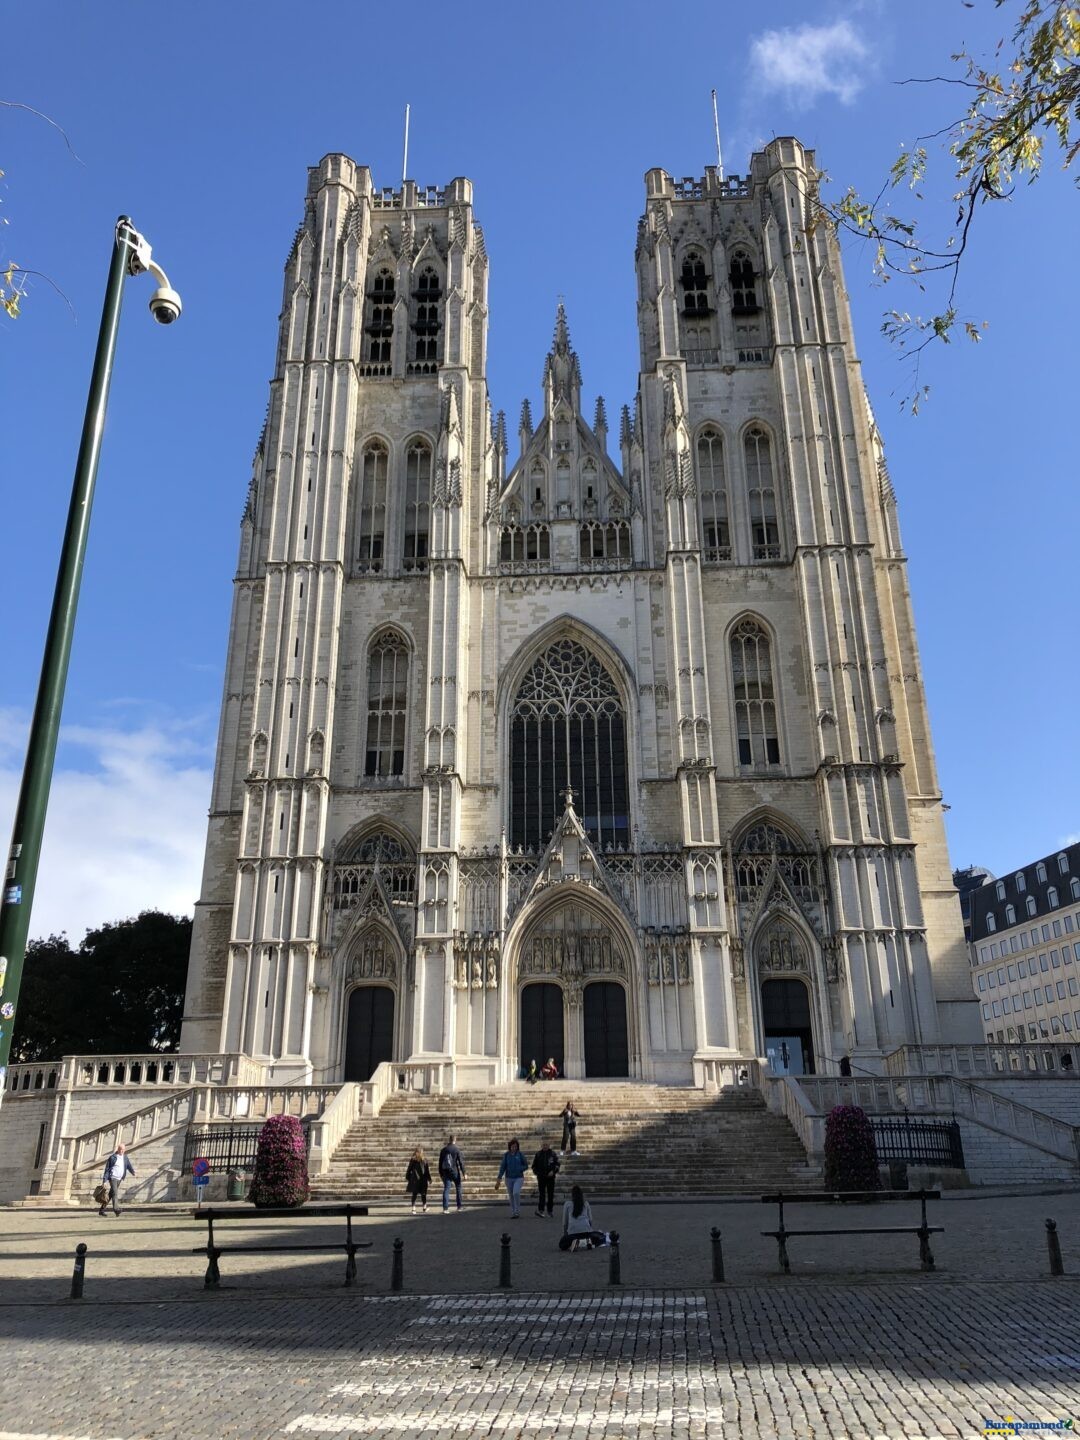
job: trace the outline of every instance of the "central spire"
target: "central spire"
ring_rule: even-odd
[[[561,297],[557,306],[552,346],[546,359],[543,379],[546,413],[550,418],[555,402],[561,399],[566,400],[575,414],[579,412],[581,379],[578,357],[571,347],[566,311]]]

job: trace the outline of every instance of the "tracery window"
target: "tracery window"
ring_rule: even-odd
[[[780,764],[780,756],[769,638],[764,629],[754,620],[747,618],[737,624],[731,638],[731,662],[739,764],[743,766],[768,766]]]
[[[698,488],[701,508],[703,558],[706,564],[727,561],[732,559],[722,435],[710,427],[702,432],[697,443]]]
[[[629,523],[625,521],[611,522],[587,522],[581,525],[579,531],[579,559],[588,566],[595,562],[602,563],[607,569],[629,564],[631,557],[631,532]]]
[[[752,902],[761,886],[765,884],[772,873],[774,864],[798,901],[805,904],[814,903],[818,897],[818,871],[816,856],[778,826],[765,820],[755,825],[742,836],[735,848],[735,874],[737,898],[742,903]]]
[[[378,572],[383,568],[389,454],[386,446],[376,440],[366,447],[361,457],[360,490],[357,507],[358,521],[357,561],[359,570]]]
[[[684,291],[683,314],[690,316],[701,316],[709,314],[708,287],[708,278],[704,259],[698,252],[692,251],[687,253],[682,265],[681,282]]]
[[[567,638],[555,642],[536,660],[519,687],[511,708],[510,841],[513,846],[539,850],[547,843],[564,808],[566,787],[573,787],[575,808],[591,840],[603,849],[627,847],[630,839],[625,720],[622,702],[613,679],[598,658],[573,639]]]
[[[769,437],[764,430],[755,426],[745,433],[744,448],[750,515],[752,550],[754,560],[778,560],[781,554],[775,490]]]
[[[409,446],[406,457],[405,509],[403,568],[408,574],[426,571],[429,548],[432,466],[432,449],[425,441],[417,440]]]
[[[418,362],[436,362],[437,356],[438,334],[441,328],[440,305],[441,288],[439,276],[432,266],[425,266],[417,278],[415,317],[412,328],[413,332],[414,360]]]
[[[501,526],[499,559],[500,567],[524,570],[546,568],[550,561],[550,530],[546,524],[531,524],[524,526],[514,523]]]
[[[391,360],[395,282],[392,271],[384,266],[374,276],[369,294],[369,322],[367,328],[369,339],[368,361],[388,365]]]
[[[393,903],[413,903],[416,897],[416,856],[412,848],[387,831],[377,831],[368,833],[347,846],[334,861],[333,900],[335,908],[346,907],[366,890],[372,872],[378,872],[388,897]]]
[[[404,770],[406,717],[408,697],[408,649],[402,637],[392,630],[374,637],[369,652],[368,679],[368,714],[364,774],[369,777],[384,778],[403,775]]]
[[[732,298],[732,310],[735,315],[747,315],[756,313],[759,309],[753,265],[751,258],[745,250],[736,250],[732,256],[729,269],[729,281]]]

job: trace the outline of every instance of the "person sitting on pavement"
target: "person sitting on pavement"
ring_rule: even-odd
[[[559,1242],[559,1248],[564,1251],[594,1248],[610,1244],[608,1233],[595,1230],[591,1209],[580,1186],[574,1185],[571,1191],[571,1198],[563,1204],[563,1233]]]
[[[553,1056],[549,1058],[541,1070],[541,1078],[545,1080],[554,1080],[559,1078],[559,1069]]]

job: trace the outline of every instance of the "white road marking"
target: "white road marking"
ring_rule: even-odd
[[[334,1434],[367,1432],[375,1430],[414,1431],[430,1427],[413,1415],[400,1416],[386,1415],[378,1416],[309,1414],[297,1417],[286,1428],[286,1433]],[[494,1415],[489,1411],[454,1413],[452,1417],[455,1431],[467,1434],[474,1425],[478,1431],[517,1430],[553,1431],[563,1423],[546,1409],[541,1413],[523,1415],[516,1411],[503,1415]],[[622,1426],[627,1431],[664,1426],[670,1428],[676,1419],[705,1420],[711,1418],[705,1405],[676,1409],[670,1408],[630,1411],[604,1410],[603,1416],[605,1428]],[[592,1422],[594,1416],[578,1410],[573,1413],[572,1422],[575,1428]],[[713,1410],[713,1417],[719,1419],[719,1410]]]

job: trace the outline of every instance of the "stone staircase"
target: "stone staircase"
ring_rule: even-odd
[[[580,1183],[589,1195],[647,1197],[761,1192],[771,1189],[815,1188],[820,1182],[787,1118],[769,1113],[759,1092],[745,1087],[710,1095],[695,1089],[624,1082],[554,1082],[530,1086],[524,1083],[443,1095],[404,1093],[389,1097],[376,1117],[362,1118],[337,1147],[330,1171],[312,1182],[312,1199],[403,1199],[405,1172],[414,1147],[422,1147],[432,1169],[433,1187],[438,1192],[437,1157],[450,1132],[455,1134],[466,1163],[468,1200],[493,1199],[496,1173],[509,1136],[516,1136],[530,1161],[546,1135],[557,1150],[561,1141],[560,1111],[570,1097],[582,1114],[578,1129],[579,1157],[564,1156],[556,1193],[560,1200],[572,1184]],[[525,1199],[535,1196],[535,1180],[526,1179]]]

